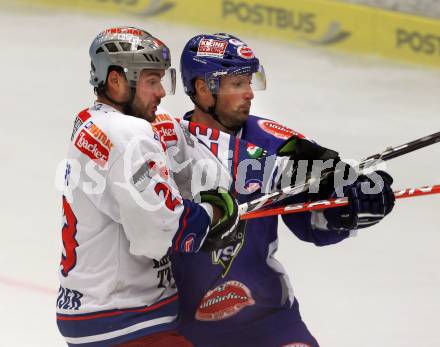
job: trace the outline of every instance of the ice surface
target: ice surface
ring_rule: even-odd
[[[179,52],[188,38],[201,31],[142,19],[96,17],[74,14],[18,14],[1,12],[0,25],[3,38],[0,49],[2,125],[0,129],[1,195],[0,209],[3,228],[0,234],[0,313],[2,346],[64,346],[55,323],[55,305],[57,285],[57,272],[60,256],[60,194],[54,187],[55,170],[59,161],[64,157],[71,132],[74,116],[93,101],[92,87],[88,84],[89,68],[88,47],[94,36],[104,28],[112,25],[131,24],[141,26],[167,42],[173,52]],[[392,215],[377,227],[359,232],[359,236],[332,247],[320,248],[301,242],[281,226],[279,258],[289,271],[304,319],[323,347],[360,347],[383,346],[391,347],[440,346],[439,326],[440,306],[440,232],[437,219],[440,208],[440,195],[399,201]],[[440,72],[385,62],[370,58],[350,57],[244,37],[256,52],[265,66],[268,79],[268,91],[256,93],[252,113],[270,117],[303,133],[329,147],[337,149],[347,158],[360,158],[384,149],[440,130]],[[395,188],[440,183],[440,144],[392,161],[388,167],[395,180]],[[177,95],[163,102],[164,108],[180,115],[191,106],[179,83]],[[178,54],[174,54],[173,65],[178,68]]]

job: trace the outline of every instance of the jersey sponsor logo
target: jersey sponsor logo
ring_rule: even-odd
[[[245,191],[251,194],[261,189],[262,185],[262,181],[261,181],[257,179],[251,179],[246,181],[244,187]]]
[[[268,120],[259,120],[258,123],[259,127],[264,131],[268,133],[277,138],[285,140],[295,135],[299,136],[300,135],[296,132],[276,122]]]
[[[114,145],[103,131],[91,121],[88,121],[84,126],[80,133],[75,142],[75,146],[84,154],[88,156],[91,160],[97,160],[98,165],[103,166],[108,160],[110,151]],[[84,123],[88,118],[86,117],[80,118]]]
[[[310,345],[300,342],[292,342],[294,343],[289,343],[282,346],[280,347],[311,347]]]
[[[173,122],[173,118],[169,115],[165,113],[160,113],[162,114],[157,114],[153,123],[153,125],[157,123],[166,122]]]
[[[165,114],[157,114],[155,120],[152,124],[153,128],[158,135],[163,148],[165,151],[169,147],[177,145],[178,138],[176,132],[174,128],[174,123],[169,115]]]
[[[86,128],[90,134],[97,140],[109,151],[112,149],[113,145],[112,143],[105,133],[97,126],[91,121],[84,126],[85,130]]]
[[[182,244],[183,252],[187,252],[186,253],[195,251],[194,250],[195,238],[196,235],[194,233],[190,233],[192,234],[187,235],[183,241]]]
[[[223,320],[235,315],[247,306],[251,306],[255,304],[255,302],[248,287],[246,287],[243,283],[236,281],[229,281],[207,292],[203,298],[196,312],[195,317],[197,320],[206,321],[216,321]]]
[[[202,39],[199,44],[197,54],[197,56],[203,56],[210,57],[223,58],[225,52],[228,44],[228,42],[222,40],[208,39]]]
[[[255,57],[253,51],[250,47],[246,46],[240,46],[237,50],[238,55],[243,58],[246,59],[251,59]]]
[[[96,161],[100,166],[104,166],[108,160],[109,154],[109,150],[107,149],[86,131],[83,129],[79,134],[75,142],[75,147],[77,147],[80,151],[91,159]]]
[[[233,262],[238,255],[244,244],[244,239],[245,231],[238,233],[235,241],[231,244],[226,247],[222,248],[216,250],[211,252],[212,264],[215,265],[219,265],[223,267],[222,278],[223,278],[228,274]]]
[[[78,310],[81,306],[82,304],[81,299],[84,295],[82,293],[76,290],[71,289],[60,286],[59,290],[56,304],[57,308],[67,310]]]

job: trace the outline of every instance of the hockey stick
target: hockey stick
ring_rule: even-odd
[[[309,211],[322,210],[331,208],[340,207],[348,205],[348,199],[344,196],[343,198],[323,200],[306,203],[302,203],[287,205],[282,207],[262,209],[246,213],[240,216],[240,219],[251,219],[277,215],[289,214]],[[403,190],[394,192],[395,198],[397,199],[410,198],[420,196],[436,194],[440,194],[440,185],[429,186],[416,188],[410,188]]]
[[[361,161],[358,166],[359,170],[363,170],[374,165],[380,161],[386,161],[420,149],[440,141],[440,132],[432,134],[395,147],[388,147],[385,151],[370,156],[362,160]],[[331,173],[328,173],[319,178],[312,178],[303,184],[295,186],[289,186],[275,192],[263,195],[261,197],[240,205],[239,210],[240,215],[249,212],[257,210],[282,200],[290,196],[296,195],[305,191],[314,183],[318,181],[318,182],[327,177]]]
[[[386,161],[409,153],[428,146],[440,141],[440,132],[438,132],[433,134],[426,136],[396,147],[390,147],[381,153],[376,154],[363,159],[359,165],[360,170],[373,165],[379,160]],[[369,163],[372,162],[372,164]]]

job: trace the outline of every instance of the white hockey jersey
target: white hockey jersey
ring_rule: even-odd
[[[109,346],[157,332],[174,328],[177,314],[177,294],[167,254],[168,248],[181,252],[197,252],[201,246],[211,223],[212,209],[208,204],[195,204],[190,199],[200,191],[219,186],[228,187],[229,177],[226,170],[207,148],[169,116],[161,111],[153,125],[144,120],[125,115],[105,104],[97,103],[92,107],[83,111],[76,118],[67,157],[64,188],[62,234],[63,250],[60,268],[60,286],[57,304],[57,322],[60,331],[70,346]]]

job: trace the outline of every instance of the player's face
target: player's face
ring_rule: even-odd
[[[133,114],[150,122],[154,121],[157,108],[160,103],[162,98],[166,95],[166,93],[162,85],[161,80],[165,73],[164,70],[154,70],[144,69],[141,73],[136,85],[136,92],[131,106]]]
[[[217,96],[217,105],[216,112],[219,116],[224,124],[231,128],[239,128],[247,119],[250,112],[251,102],[254,96],[251,86],[251,75],[229,75],[222,77],[219,92]]]

